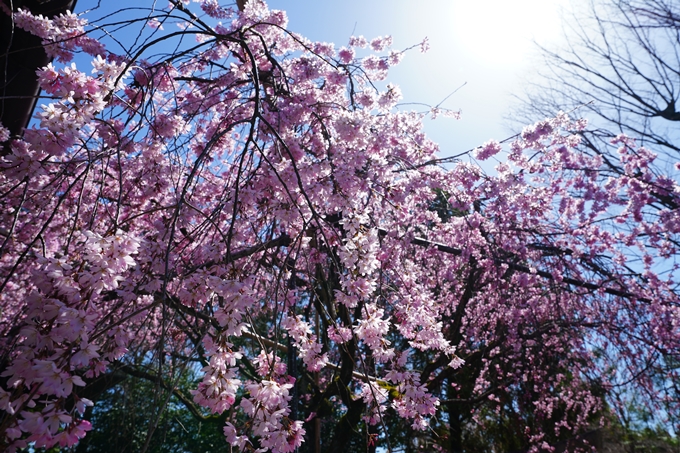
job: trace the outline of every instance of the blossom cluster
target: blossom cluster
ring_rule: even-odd
[[[1,373],[6,378],[7,388],[2,390],[3,410],[15,417],[7,430],[11,448],[25,447],[29,441],[39,447],[72,446],[91,428],[90,423],[83,419],[85,408],[92,405],[92,401],[74,394],[75,389],[86,385],[82,377],[91,377],[101,372],[107,364],[125,354],[125,348],[96,338],[97,326],[104,315],[90,305],[91,300],[103,291],[116,289],[124,273],[136,263],[132,257],[137,251],[140,241],[120,231],[105,238],[89,230],[74,236],[76,245],[69,258],[40,258],[41,266],[35,270],[31,279],[36,289],[26,297],[25,315],[13,352],[13,360]],[[64,402],[71,397],[77,403],[70,409],[65,409]],[[21,433],[30,433],[26,439]]]

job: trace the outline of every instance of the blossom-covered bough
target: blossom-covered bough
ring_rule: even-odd
[[[93,428],[84,416],[104,378],[120,371],[151,381],[179,398],[198,418],[222,413],[226,442],[245,451],[291,452],[306,440],[342,452],[362,423],[370,440],[391,449],[402,441],[459,451],[466,432],[509,418],[525,445],[538,450],[600,422],[608,392],[624,386],[649,395],[649,404],[673,418],[679,410],[673,384],[680,337],[675,273],[680,215],[655,206],[655,196],[678,198],[678,183],[654,170],[654,154],[625,137],[617,139],[624,175],[602,179],[601,160],[578,152],[580,123],[561,114],[523,130],[490,176],[472,163],[458,162],[448,170],[435,165],[437,146],[422,133],[422,114],[397,110],[399,88],[381,83],[404,53],[389,50],[390,39],[353,37],[347,47],[312,42],[286,30],[286,15],[254,0],[239,12],[205,0],[194,3],[176,1],[133,18],[130,11],[92,26],[72,13],[51,20],[12,10],[15,26],[40,36],[55,62],[36,73],[47,99],[21,138],[0,129],[4,144],[0,175],[0,425],[2,449],[73,445]],[[176,389],[175,379],[199,362],[203,378],[188,395]],[[498,143],[488,142],[471,156],[488,160],[505,155]],[[328,439],[318,439],[317,420],[333,420]],[[120,41],[106,41],[108,28],[122,25]],[[125,47],[123,52],[108,51],[103,42]],[[367,45],[380,55],[359,57]],[[412,439],[388,435],[398,427]]]

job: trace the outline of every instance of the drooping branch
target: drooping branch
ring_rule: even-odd
[[[554,281],[576,287],[586,289],[593,291],[601,291],[607,294],[648,303],[652,301],[650,299],[627,291],[611,288],[581,280],[568,277],[561,277],[557,279],[554,274],[545,270],[537,269],[524,265],[508,261],[503,259],[493,258],[496,263],[500,265],[507,266],[508,269],[526,274],[537,275],[549,280]],[[411,240],[412,244],[424,247],[431,247],[435,248],[439,251],[456,256],[461,256],[464,252],[460,249],[424,239],[416,237]],[[385,229],[379,229],[379,234],[384,237],[389,234]],[[570,254],[570,251],[564,251],[563,254]],[[555,253],[556,250],[551,249],[550,253]]]

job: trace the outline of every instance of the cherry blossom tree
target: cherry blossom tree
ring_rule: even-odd
[[[542,69],[540,76],[530,81],[528,90],[515,114],[524,121],[553,114],[558,110],[579,109],[579,113],[593,120],[583,134],[591,153],[609,154],[609,141],[620,132],[636,137],[642,144],[653,149],[664,158],[663,164],[674,163],[679,151],[673,125],[680,117],[675,110],[678,99],[678,56],[675,50],[680,24],[680,4],[675,0],[590,0],[585,8],[580,8],[571,14],[564,31],[564,45],[551,48],[542,48]]]
[[[388,70],[405,56],[387,38],[351,37],[346,46],[312,42],[286,29],[286,14],[251,0],[240,11],[212,0],[171,1],[167,8],[131,9],[90,22],[70,13],[50,19],[6,8],[16,27],[40,37],[53,62],[36,73],[46,98],[21,138],[1,128],[0,217],[0,396],[2,448],[72,446],[94,429],[86,415],[103,389],[112,387],[121,373],[154,383],[154,405],[142,450],[147,450],[164,409],[173,397],[200,419],[220,419],[225,440],[234,450],[285,452],[322,446],[344,452],[362,428],[366,448],[464,450],[472,432],[509,419],[521,445],[539,452],[600,422],[610,389],[625,387],[648,395],[649,406],[677,412],[673,370],[656,365],[679,354],[678,307],[675,282],[679,213],[655,208],[651,191],[676,200],[680,191],[673,177],[650,170],[656,156],[624,135],[616,138],[622,174],[602,174],[603,158],[582,153],[578,134],[586,125],[561,113],[527,128],[506,148],[491,140],[449,169],[438,166],[437,146],[422,133],[423,113],[400,110],[400,88],[387,83]],[[190,393],[178,384],[189,371],[201,374]],[[494,174],[486,174],[474,160],[499,160]],[[398,427],[408,438],[389,435]]]

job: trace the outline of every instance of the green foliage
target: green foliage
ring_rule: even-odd
[[[189,411],[185,405],[152,382],[141,378],[129,377],[122,382],[104,393],[92,409],[88,415],[91,423],[98,428],[90,432],[73,451],[77,453],[113,452],[122,453],[141,451],[147,439],[147,435],[150,425],[156,417],[158,404],[168,400],[167,405],[160,415],[157,426],[151,437],[147,451],[155,453],[202,453],[214,451],[223,451],[228,447],[222,433],[223,421],[221,417],[212,417],[205,413],[205,419],[200,420]],[[193,373],[186,373],[177,384],[180,389],[188,389],[196,384],[191,382]]]
[[[680,451],[680,439],[669,431],[666,427],[660,424],[643,426],[638,423],[634,423],[625,425],[616,417],[612,416],[605,431],[605,451],[617,451],[635,453],[675,453]],[[641,409],[631,407],[630,410],[638,413]]]
[[[428,210],[436,212],[442,223],[447,223],[452,217],[461,217],[466,216],[469,212],[453,208],[449,201],[451,194],[440,188],[434,189],[435,197],[432,201]]]

